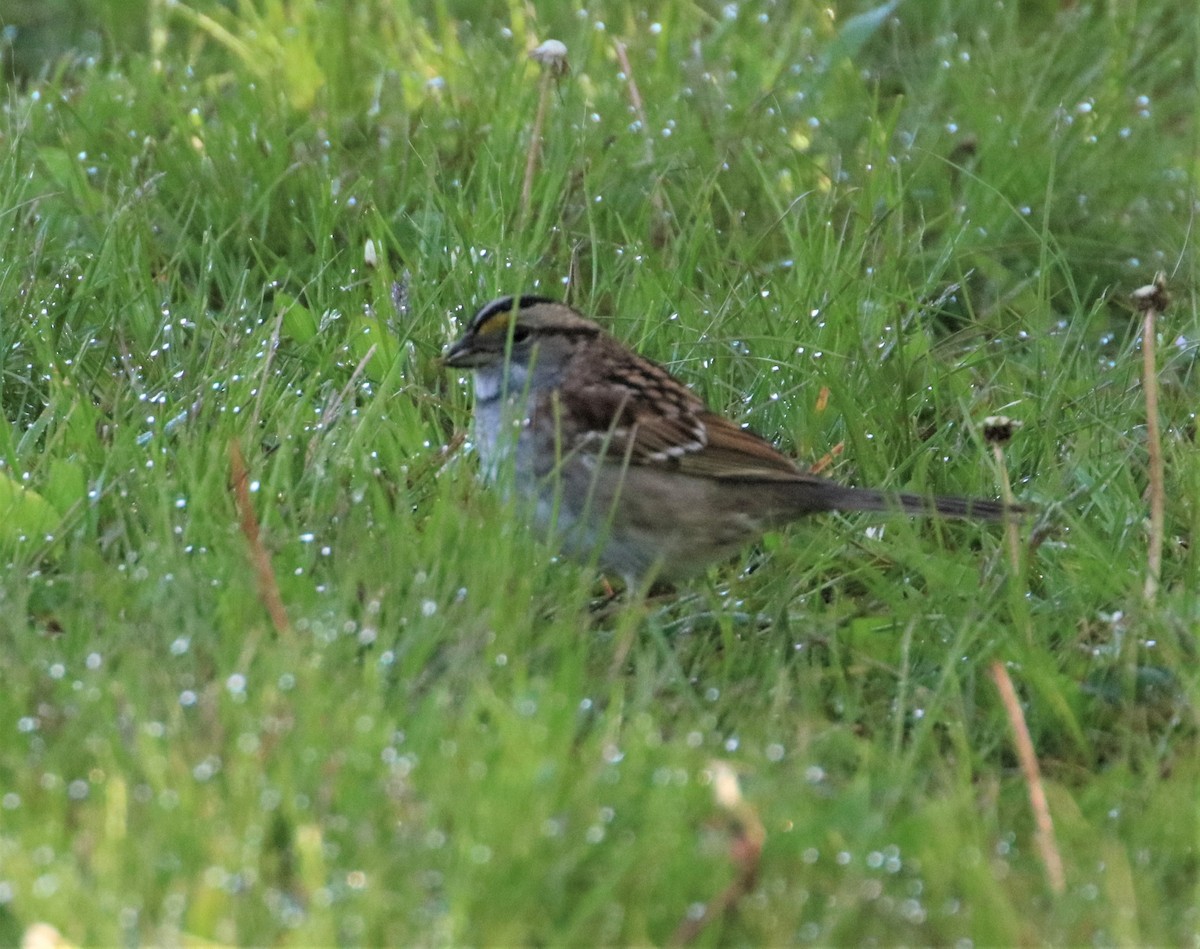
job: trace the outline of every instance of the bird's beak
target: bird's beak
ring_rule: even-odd
[[[442,357],[442,365],[453,368],[471,368],[475,362],[475,353],[469,340],[464,337],[447,348]]]

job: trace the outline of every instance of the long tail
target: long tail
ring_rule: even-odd
[[[1001,501],[955,496],[935,496],[929,497],[908,493],[889,493],[871,489],[837,486],[829,498],[831,510],[900,511],[910,514],[938,516],[982,520],[1003,520],[1023,514],[1027,509],[1022,505],[1005,503]]]

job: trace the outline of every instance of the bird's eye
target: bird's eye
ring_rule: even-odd
[[[514,345],[526,341],[530,335],[530,330],[526,327],[515,325],[512,330],[512,341]]]

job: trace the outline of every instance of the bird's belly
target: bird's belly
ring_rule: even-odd
[[[764,526],[758,517],[718,504],[712,492],[720,490],[711,480],[679,476],[667,480],[637,467],[623,470],[621,466],[580,459],[579,463],[565,463],[558,478],[536,500],[536,520],[540,529],[554,535],[563,553],[577,560],[590,561],[637,584],[650,572],[662,580],[675,581],[700,573],[710,565],[724,559],[761,535]]]

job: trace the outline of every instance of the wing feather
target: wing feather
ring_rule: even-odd
[[[805,474],[793,462],[755,434],[710,411],[696,394],[658,365],[636,356],[632,365],[628,354],[622,352],[619,358],[597,359],[593,350],[588,363],[566,372],[558,397],[563,400],[566,416],[579,424],[574,432],[564,432],[569,449],[602,457],[609,463],[666,467],[703,477],[776,481],[804,480]]]

